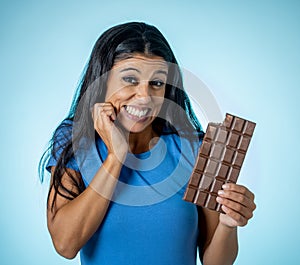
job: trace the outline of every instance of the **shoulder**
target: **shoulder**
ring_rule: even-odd
[[[58,145],[60,146],[65,144],[71,140],[72,136],[73,121],[68,119],[64,119],[56,129],[54,132],[53,137],[53,146]]]
[[[69,119],[66,119],[62,121],[59,125],[54,132],[54,136],[61,136],[63,134],[70,133],[68,132],[72,131],[73,125],[73,121]]]
[[[46,165],[46,169],[50,172],[51,168],[59,164],[76,171],[79,171],[74,155],[72,145],[72,130],[73,122],[68,119],[64,119],[54,132],[51,142],[51,150],[48,161]]]

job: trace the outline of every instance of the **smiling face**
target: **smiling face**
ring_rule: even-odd
[[[167,80],[168,68],[167,62],[161,57],[152,56],[134,55],[135,56],[116,62],[111,71],[110,71],[107,83],[107,90],[105,100],[106,102],[110,102],[115,108],[118,120],[124,128],[128,131],[135,133],[141,132],[150,127],[153,121],[157,116],[164,100],[165,88]]]

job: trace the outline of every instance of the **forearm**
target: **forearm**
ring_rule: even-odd
[[[96,231],[103,220],[110,202],[110,199],[113,194],[120,172],[122,165],[115,157],[108,156],[101,167],[96,174],[88,187],[77,197],[60,208],[52,218],[48,221],[48,225],[54,245],[59,254],[67,258],[73,258],[82,247]]]
[[[220,223],[219,223],[217,227],[210,243],[206,249],[204,253],[203,260],[203,265],[227,265],[232,264],[236,258],[238,251],[237,228],[231,228]]]

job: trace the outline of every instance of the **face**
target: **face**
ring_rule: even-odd
[[[107,85],[107,90],[105,100],[106,102],[110,102],[115,108],[118,120],[127,131],[134,132],[140,132],[150,127],[152,122],[157,116],[163,103],[168,72],[168,66],[166,61],[160,57],[151,57],[140,55],[134,55],[133,57],[119,61],[115,64],[109,74]]]

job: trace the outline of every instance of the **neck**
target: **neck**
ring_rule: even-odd
[[[150,150],[157,142],[159,138],[158,139],[158,135],[152,128],[152,126],[148,126],[144,131],[137,133],[130,133],[129,136],[129,144],[130,152],[134,153],[135,154],[142,153]]]

